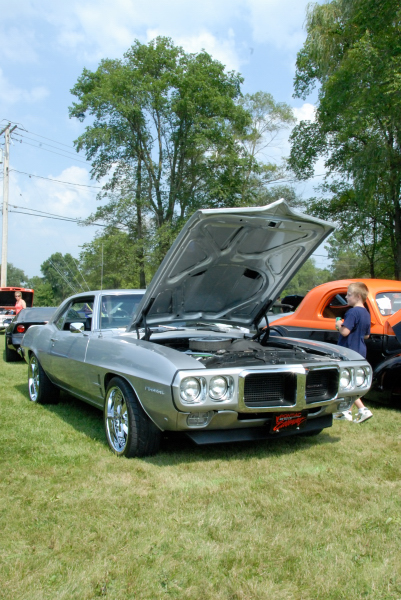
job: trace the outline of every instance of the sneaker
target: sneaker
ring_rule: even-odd
[[[361,423],[371,418],[373,415],[371,411],[368,409],[366,408],[361,411],[358,411],[358,415],[357,416],[354,420],[355,423]]]
[[[333,419],[336,420],[350,421],[351,422],[353,420],[351,411],[344,411],[342,412],[337,412],[333,414]]]

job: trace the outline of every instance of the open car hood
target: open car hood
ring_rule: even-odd
[[[216,322],[247,327],[257,324],[294,275],[326,237],[335,229],[334,225],[292,210],[283,199],[264,207],[198,210],[188,221],[171,247],[153,278],[135,314],[129,330],[140,327],[183,322],[187,324],[199,322]]]

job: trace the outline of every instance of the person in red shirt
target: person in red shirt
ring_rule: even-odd
[[[16,290],[15,295],[16,302],[15,306],[15,310],[16,316],[22,309],[26,308],[26,303],[22,298],[22,293]]]

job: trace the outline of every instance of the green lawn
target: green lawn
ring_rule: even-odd
[[[271,600],[401,600],[401,507],[400,480],[401,410],[374,406],[374,418],[362,425],[339,422],[316,438],[288,438],[278,441],[199,447],[176,437],[165,438],[159,455],[144,459],[117,459],[106,446],[100,412],[63,394],[58,406],[39,406],[29,402],[26,388],[27,368],[24,362],[7,364],[0,359],[1,403],[1,458],[0,597],[9,600],[84,600],[101,597],[112,599]]]

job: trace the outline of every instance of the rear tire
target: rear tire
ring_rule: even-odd
[[[127,382],[115,376],[110,382],[107,389],[104,408],[104,424],[107,442],[110,448],[116,456],[135,457],[142,457],[154,454],[158,451],[160,444],[161,432],[149,418],[142,408],[134,392]]]
[[[14,362],[18,361],[20,357],[16,351],[9,348],[7,344],[7,338],[5,338],[5,361],[8,362]]]
[[[54,404],[58,402],[60,391],[49,379],[40,364],[37,358],[34,354],[31,354],[29,359],[28,368],[28,389],[30,400],[40,404]]]

